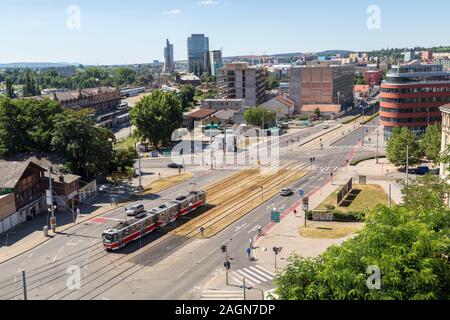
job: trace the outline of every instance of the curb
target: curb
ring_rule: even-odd
[[[58,230],[54,236],[55,236],[64,232],[83,223],[85,223],[90,220],[118,209],[121,208],[125,207],[130,204],[136,201],[133,201],[127,200],[127,202],[120,203],[118,206],[102,212],[96,213],[98,214],[91,215],[86,219],[82,221],[81,220],[77,222],[74,224],[66,226],[64,229]],[[7,259],[0,261],[0,265],[1,265],[11,260],[21,256],[37,248],[53,238],[54,237],[46,237],[44,240],[33,246],[13,256],[7,258]],[[161,192],[171,189],[177,186],[174,186],[158,191]],[[195,177],[194,176],[192,178],[186,181],[183,182],[186,182],[191,180]],[[130,196],[130,198],[132,197],[134,196]]]

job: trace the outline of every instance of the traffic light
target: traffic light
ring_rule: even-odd
[[[227,246],[226,245],[222,245],[221,248],[222,253],[226,253],[227,251]]]

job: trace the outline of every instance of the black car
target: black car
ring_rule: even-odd
[[[183,165],[175,163],[171,163],[167,166],[170,168],[177,169],[183,169],[184,167]]]

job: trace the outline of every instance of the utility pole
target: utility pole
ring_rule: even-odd
[[[409,144],[407,144],[406,155],[406,185],[408,188],[409,180]]]
[[[362,136],[361,138],[362,144],[363,147],[364,145],[365,128],[364,122],[365,116],[365,109],[363,106],[362,111],[363,118],[362,131]]]
[[[376,164],[380,163],[379,162],[379,126],[377,126],[376,133],[377,137],[376,138]]]
[[[141,153],[140,148],[138,143],[136,143],[136,148],[138,155],[138,174],[139,184],[138,189],[140,194],[141,193],[143,189],[142,184],[141,164]]]
[[[48,170],[49,172],[49,181],[50,199],[50,205],[51,217],[50,221],[51,227],[54,233],[56,230],[56,220],[54,212],[53,196],[52,183],[52,167],[50,166]]]
[[[389,182],[388,191],[388,208],[392,207],[391,206],[391,185]]]
[[[23,293],[24,299],[26,302],[27,298],[27,294],[26,279],[26,275],[25,270],[22,270],[22,274],[23,288]]]

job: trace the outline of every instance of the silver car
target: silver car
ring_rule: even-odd
[[[281,196],[291,196],[293,194],[293,190],[289,188],[283,188],[280,193]]]
[[[136,216],[140,214],[140,213],[144,213],[145,211],[144,205],[140,204],[136,205],[134,205],[127,209],[126,212],[127,216]]]

